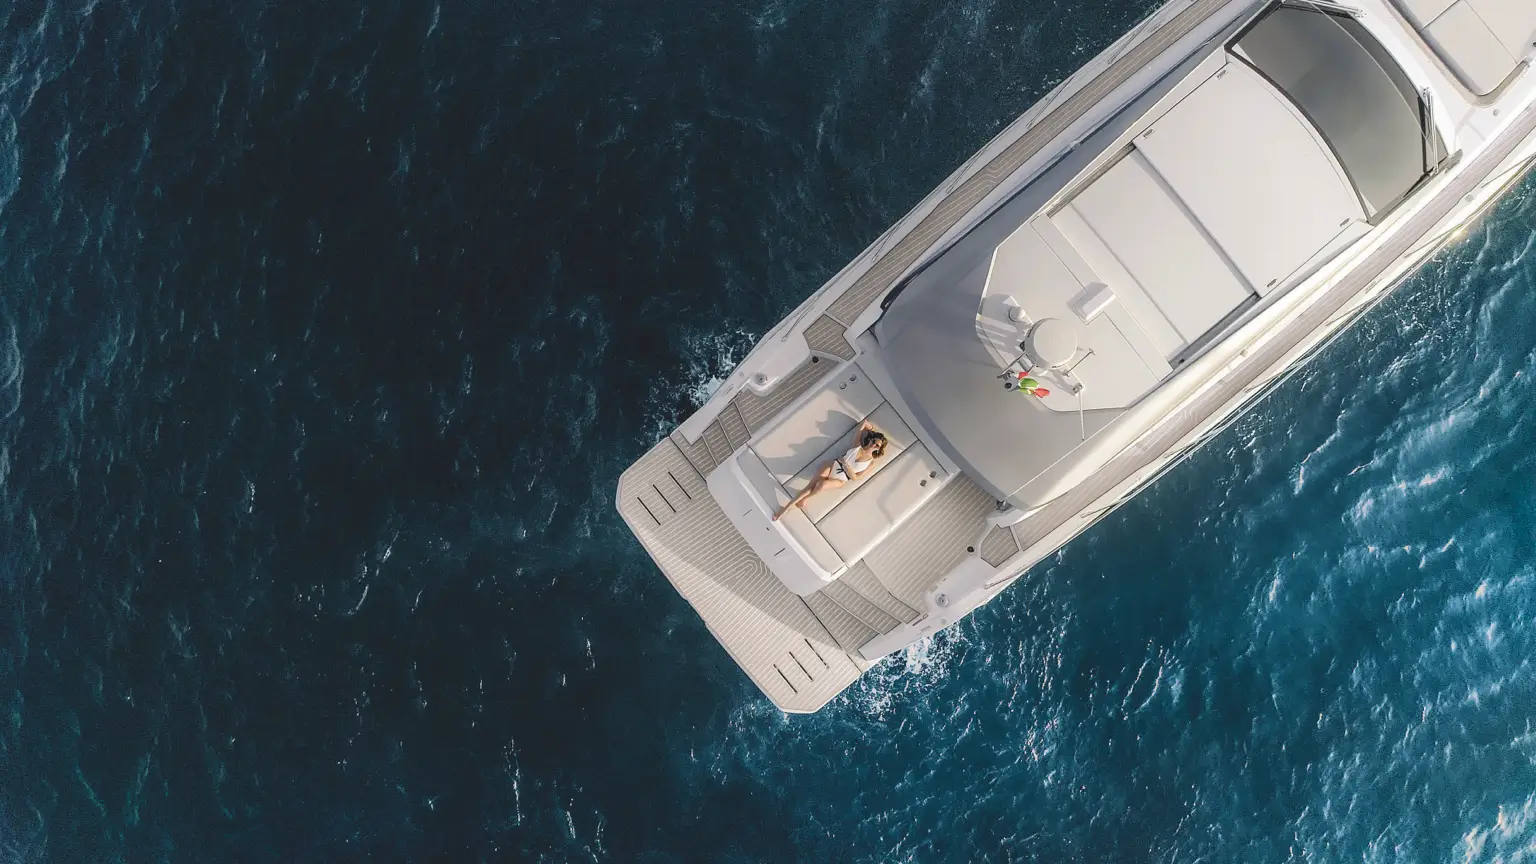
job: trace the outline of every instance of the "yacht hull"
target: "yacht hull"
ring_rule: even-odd
[[[1536,157],[1536,99],[1508,111],[1485,145],[1461,161],[1338,272],[1277,307],[1262,335],[1245,343],[1083,482],[1029,513],[1002,513],[998,501],[962,473],[939,478],[900,525],[846,563],[821,590],[792,592],[775,573],[774,557],[794,552],[794,543],[754,535],[775,501],[714,495],[710,478],[795,411],[852,373],[868,375],[900,407],[895,390],[884,382],[868,331],[882,313],[884,300],[935,256],[1072,149],[1137,93],[1265,4],[1227,0],[1179,0],[1161,9],[1028,111],[763,339],[706,405],[622,474],[616,508],[673,586],[693,607],[723,647],[774,704],[789,713],[815,711],[856,681],[871,664],[952,624],[997,595],[1036,564],[1140,491],[1262,397],[1462,231],[1527,173]],[[1506,87],[1510,99],[1525,91]]]

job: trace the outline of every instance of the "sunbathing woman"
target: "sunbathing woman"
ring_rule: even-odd
[[[887,442],[886,436],[874,428],[866,419],[855,431],[853,438],[854,445],[840,457],[822,466],[816,476],[804,490],[775,514],[772,518],[776,522],[793,507],[800,506],[808,499],[820,492],[837,488],[859,477],[873,466],[874,462],[883,456]]]

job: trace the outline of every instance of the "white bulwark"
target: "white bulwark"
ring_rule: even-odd
[[[748,676],[785,712],[814,712],[856,680],[871,664],[958,621],[1197,447],[1323,342],[1347,326],[1524,175],[1536,159],[1536,3],[1529,0],[1364,0],[1346,5],[1310,0],[1174,0],[1130,32],[1022,116],[761,341],[707,404],[624,473],[617,491],[617,509],[664,573]],[[886,434],[885,453],[856,478],[772,517],[849,448],[866,425]]]

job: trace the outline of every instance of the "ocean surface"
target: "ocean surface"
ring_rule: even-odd
[[[827,0],[217,3],[200,0],[13,0],[0,6],[0,862],[675,861],[1533,862],[1536,854],[1536,183],[1527,182],[1472,232],[1207,448],[957,628],[883,664],[818,715],[788,718],[764,700],[650,563],[610,506],[618,473],[700,402],[753,342],[1005,124],[1152,9],[1148,0]]]

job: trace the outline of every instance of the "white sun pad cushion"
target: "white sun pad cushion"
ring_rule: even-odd
[[[1423,30],[1424,36],[1457,72],[1472,91],[1480,95],[1494,92],[1519,62],[1508,50],[1505,42],[1478,13],[1471,3],[1456,2]]]
[[[884,403],[866,418],[876,430],[886,434],[888,443],[884,455],[856,479],[837,488],[825,490],[804,502],[803,509],[812,522],[818,522],[858,489],[870,481],[889,465],[915,440],[912,432],[889,403]],[[835,458],[841,457],[852,444],[852,434],[833,444],[785,485],[788,490],[796,494],[807,486],[818,473],[821,467]]]
[[[947,475],[944,469],[922,444],[915,443],[872,478],[853,492],[816,525],[834,551],[845,561],[857,562],[939,489]]]
[[[850,365],[828,380],[805,402],[751,444],[751,448],[778,482],[787,483],[835,443],[849,439],[855,426],[885,401],[874,385],[857,365]]]

